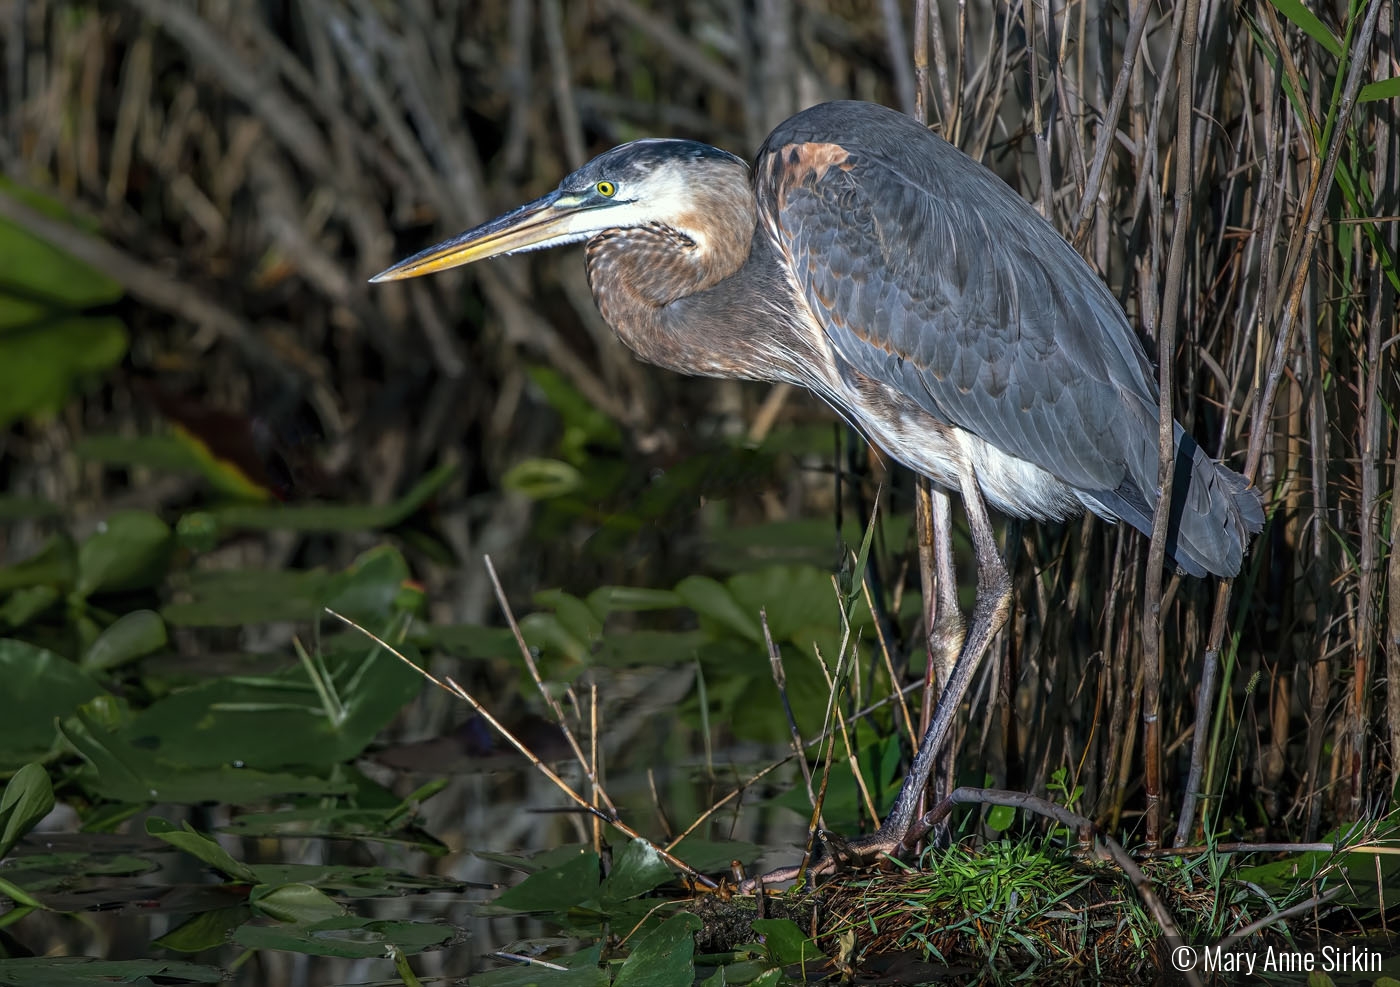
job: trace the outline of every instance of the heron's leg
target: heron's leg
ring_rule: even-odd
[[[969,470],[961,479],[960,485],[978,566],[977,596],[971,626],[946,681],[913,763],[890,813],[876,834],[848,841],[841,860],[828,853],[806,869],[808,880],[834,872],[851,859],[869,861],[884,853],[897,853],[903,849],[903,838],[918,815],[918,803],[940,750],[946,739],[972,678],[992,640],[1009,617],[1011,580],[997,545],[988,513],[975,478]],[[747,893],[762,885],[794,880],[802,869],[788,866],[740,883],[740,890]],[[956,634],[961,638],[962,624],[953,590],[951,552],[947,567],[949,579],[940,579],[940,597],[946,585],[951,605],[941,606],[935,628],[947,613],[956,615]]]
[[[919,799],[973,677],[994,636],[1005,623],[1009,615],[1011,591],[1010,578],[996,542],[989,516],[974,475],[969,470],[962,476],[960,484],[978,568],[977,597],[967,637],[942,690],[931,720],[894,806],[877,834],[881,843],[898,846],[916,817]]]
[[[921,731],[927,732],[933,717],[934,700],[949,680],[966,638],[966,626],[959,605],[953,563],[953,544],[951,498],[944,490],[933,490],[931,517],[936,587],[924,587],[930,673],[926,677],[920,726]],[[952,788],[951,781],[954,759],[945,755],[936,770],[933,788],[935,801]],[[937,688],[932,688],[930,678],[935,668],[938,677]],[[921,798],[920,815],[924,805]]]
[[[950,676],[965,639],[965,626],[958,602],[953,565],[951,498],[942,487],[934,487],[929,479],[921,477],[918,484],[917,513],[920,571],[926,646],[926,663],[919,729],[921,737],[927,730],[932,719],[935,700]],[[950,762],[946,757],[935,773],[935,782],[932,786],[935,800],[949,786],[945,784]],[[925,804],[922,796],[915,814],[922,814]]]

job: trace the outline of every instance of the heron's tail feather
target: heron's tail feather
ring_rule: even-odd
[[[1250,538],[1261,530],[1265,521],[1261,492],[1249,485],[1246,478],[1209,457],[1178,424],[1176,428],[1176,460],[1172,488],[1172,508],[1168,523],[1166,552],[1185,573],[1198,577],[1210,574],[1231,578],[1239,573]],[[1141,491],[1157,489],[1157,453],[1155,443],[1142,449],[1141,462],[1117,491],[1095,492],[1091,499],[1150,537],[1154,505]]]

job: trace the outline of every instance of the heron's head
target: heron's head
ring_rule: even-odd
[[[564,179],[555,191],[499,217],[415,254],[375,276],[373,282],[404,279],[464,265],[481,259],[584,241],[607,231],[656,226],[674,229],[703,247],[714,231],[729,230],[742,234],[745,250],[753,228],[753,202],[747,187],[747,165],[741,158],[705,144],[686,140],[648,139],[622,145],[598,156]]]

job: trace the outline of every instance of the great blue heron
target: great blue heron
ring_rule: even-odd
[[[1111,292],[1054,228],[994,174],[908,117],[872,103],[832,102],[805,110],[778,126],[762,145],[751,171],[742,158],[705,144],[669,139],[636,140],[599,155],[542,198],[404,260],[372,280],[404,279],[504,254],[586,241],[587,274],[597,306],[622,341],[644,360],[686,374],[787,382],[810,388],[889,454],[963,498],[978,567],[976,604],[956,660],[895,805],[875,835],[848,845],[861,858],[899,848],[969,681],[1009,611],[1010,581],[987,514],[987,504],[1018,518],[1059,521],[1090,511],[1150,533],[1158,492],[1158,391],[1148,358]],[[1179,568],[1194,576],[1237,574],[1249,537],[1263,526],[1262,500],[1245,478],[1207,457],[1177,424],[1176,458],[1167,550]]]

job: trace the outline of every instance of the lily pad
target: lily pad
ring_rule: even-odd
[[[147,959],[114,961],[104,961],[86,957],[0,958],[0,982],[10,987],[107,987],[113,984],[159,984],[168,985],[221,983],[225,977],[223,971],[217,967],[180,961]]]
[[[412,955],[445,943],[456,935],[455,928],[435,923],[403,921],[378,921],[346,915],[306,925],[244,925],[234,932],[234,942],[251,949],[278,949],[313,955],[360,959],[383,957],[390,946],[396,947],[405,954]]]

